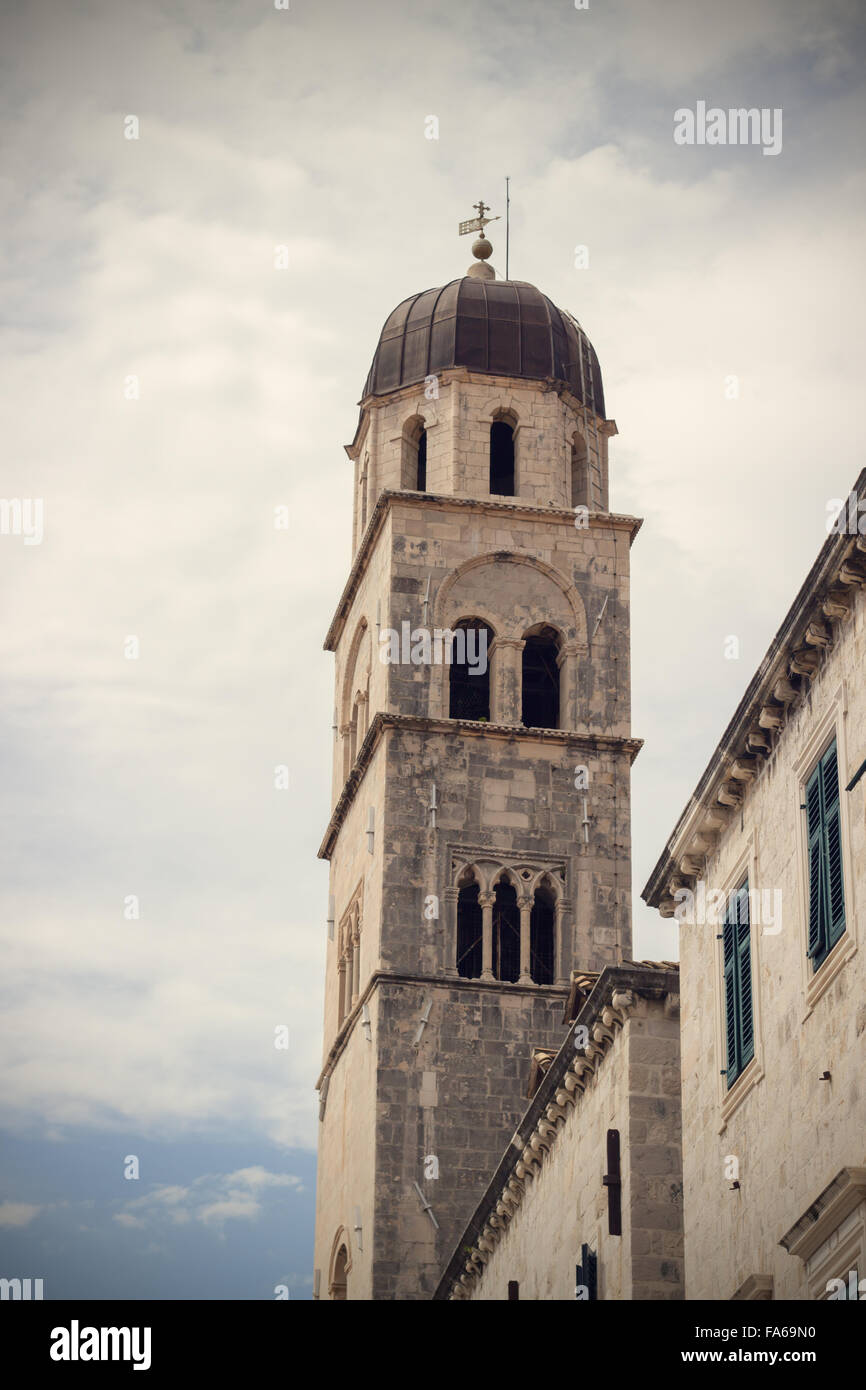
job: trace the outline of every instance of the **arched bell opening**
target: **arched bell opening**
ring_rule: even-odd
[[[457,907],[457,939],[456,962],[458,974],[465,978],[479,978],[482,971],[483,932],[483,916],[479,898],[480,889],[477,882],[469,881],[459,888]]]
[[[515,888],[511,883],[501,880],[495,885],[493,909],[493,973],[497,979],[515,983],[520,977],[520,912]]]
[[[402,437],[401,486],[410,491],[426,491],[427,483],[427,433],[425,423],[422,417],[414,416],[404,425]]]
[[[526,635],[522,659],[522,722],[525,727],[559,729],[560,713],[560,674],[559,665],[560,637],[554,628],[543,627],[537,631]]]
[[[514,426],[516,422],[509,416],[504,416],[493,421],[490,428],[490,494],[496,496],[514,496],[516,492],[515,481],[515,445]]]
[[[449,718],[490,722],[490,675],[488,657],[494,634],[488,625],[476,619],[465,619],[456,624],[450,647],[449,700]]]
[[[330,1296],[332,1301],[347,1301],[347,1277],[349,1261],[347,1247],[343,1243],[338,1250],[334,1260],[333,1271],[330,1289]]]
[[[530,972],[533,982],[537,984],[552,984],[554,979],[555,929],[556,903],[552,890],[540,884],[534,895],[530,916]]]

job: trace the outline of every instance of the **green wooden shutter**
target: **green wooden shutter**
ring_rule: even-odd
[[[809,893],[808,956],[817,964],[825,943],[825,890],[823,868],[823,827],[821,809],[821,763],[819,763],[808,782],[806,792],[809,873]]]
[[[736,997],[736,950],[734,916],[729,907],[726,912],[723,930],[724,987],[725,999],[725,1018],[727,1061],[727,1080],[729,1087],[738,1075]]]
[[[837,749],[834,741],[822,760],[822,795],[826,842],[827,922],[827,950],[831,948],[844,932],[845,928],[843,873],[841,847],[841,823]]]
[[[738,1007],[740,1070],[744,1068],[754,1055],[754,1039],[749,902],[748,881],[737,895],[737,943]]]
[[[841,837],[841,811],[839,785],[837,745],[834,741],[821,758],[807,784],[806,795],[809,871],[809,913],[807,954],[816,970],[845,931],[844,888]]]

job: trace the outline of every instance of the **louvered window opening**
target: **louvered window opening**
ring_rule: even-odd
[[[837,745],[835,739],[816,766],[807,784],[806,803],[808,843],[809,891],[808,956],[816,971],[844,933],[846,925],[841,840],[841,815]]]

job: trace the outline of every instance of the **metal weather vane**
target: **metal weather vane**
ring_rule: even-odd
[[[459,236],[475,231],[483,232],[484,227],[494,220],[500,220],[499,216],[492,218],[485,217],[485,213],[491,210],[482,200],[472,206],[476,209],[478,216],[459,223]]]

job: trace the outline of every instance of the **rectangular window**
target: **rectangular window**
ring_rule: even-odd
[[[809,881],[808,956],[816,971],[845,930],[845,918],[841,838],[840,802],[837,747],[835,739],[816,766],[806,786]]]
[[[727,1065],[726,1074],[728,1088],[732,1085],[754,1055],[754,1035],[748,879],[737,892],[730,895],[723,930],[723,947]]]

